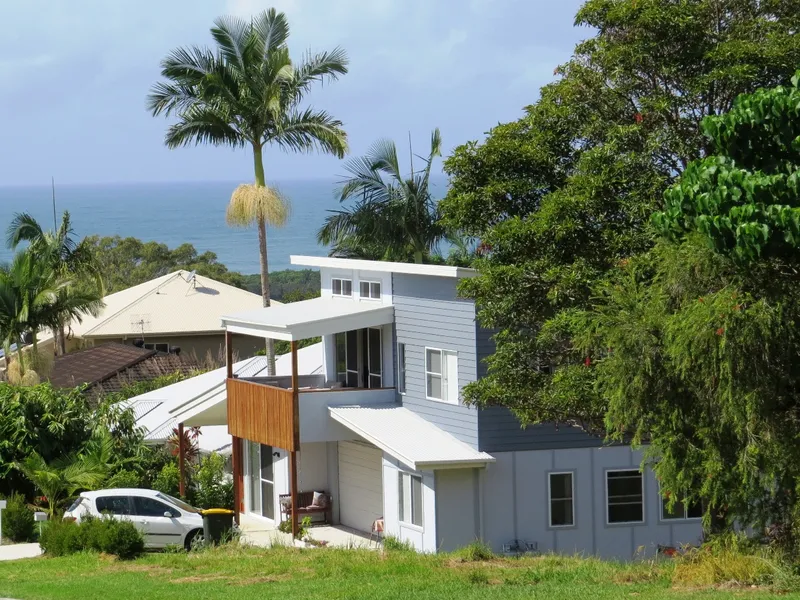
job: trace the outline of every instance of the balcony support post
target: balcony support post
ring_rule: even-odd
[[[290,452],[290,488],[292,508],[291,514],[292,524],[292,537],[296,540],[298,533],[298,517],[297,510],[298,494],[297,453],[300,438],[299,433],[299,390],[298,361],[297,352],[298,348],[297,341],[291,340],[291,368],[294,430],[293,432],[295,449]]]
[[[237,525],[240,523],[240,514],[242,511],[243,485],[243,471],[242,442],[240,437],[232,436],[232,464],[234,503],[234,519]],[[231,332],[226,330],[225,335],[226,367],[226,375],[227,379],[233,379],[233,342]]]

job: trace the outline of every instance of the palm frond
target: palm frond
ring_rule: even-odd
[[[228,16],[218,17],[214,22],[214,27],[211,28],[211,34],[217,44],[218,49],[224,58],[238,69],[243,72],[246,67],[244,60],[244,56],[249,41],[251,29],[250,24],[240,18]]]
[[[252,22],[252,27],[257,33],[257,37],[261,41],[262,49],[262,56],[266,56],[285,45],[288,39],[290,31],[289,25],[286,16],[283,12],[277,12],[273,7],[253,17]]]
[[[348,59],[346,51],[340,47],[336,47],[332,51],[313,54],[309,51],[299,65],[293,71],[293,85],[296,103],[300,101],[314,82],[324,83],[330,81],[334,81],[348,72]]]
[[[183,113],[178,122],[169,127],[165,136],[165,143],[168,147],[173,148],[193,144],[209,143],[213,145],[228,145],[234,147],[243,147],[246,141],[243,135],[219,112],[209,107],[194,106]]]
[[[23,241],[31,242],[44,237],[45,233],[34,217],[27,213],[16,213],[13,218],[7,229],[7,247],[13,250]]]
[[[309,152],[316,149],[342,158],[347,151],[347,136],[342,127],[342,122],[334,118],[326,112],[308,108],[302,111],[293,111],[280,124],[274,134],[266,138],[265,142],[276,142],[281,148],[301,152]]]

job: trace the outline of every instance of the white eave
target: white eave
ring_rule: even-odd
[[[222,316],[222,326],[232,333],[291,341],[338,333],[346,331],[389,324],[393,323],[394,313],[393,306],[366,302],[357,302],[350,299],[320,297],[313,299],[241,312]]]
[[[300,266],[378,272],[457,278],[465,278],[474,277],[478,274],[474,269],[444,265],[407,263],[326,257],[291,255],[290,260],[291,264]]]
[[[329,407],[329,414],[333,419],[409,467],[416,470],[452,468],[482,467],[496,460],[489,454],[476,450],[408,409],[393,403],[392,404],[361,406],[337,406]]]

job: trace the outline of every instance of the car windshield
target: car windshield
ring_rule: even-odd
[[[167,494],[162,493],[158,493],[157,497],[161,499],[169,502],[173,504],[182,510],[189,512],[195,513],[199,514],[201,511],[183,501],[173,497]]]

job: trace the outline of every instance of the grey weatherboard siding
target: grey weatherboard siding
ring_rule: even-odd
[[[552,424],[544,424],[522,428],[519,422],[509,409],[500,406],[486,408],[479,411],[478,424],[479,449],[488,452],[495,452],[573,448],[596,447],[602,445],[602,441],[585,433],[579,429],[566,425],[556,426]],[[495,345],[492,337],[496,331],[481,327],[476,321],[477,374],[479,379],[487,375],[486,358],[494,353]]]
[[[474,447],[478,447],[478,413],[477,409],[426,399],[425,347],[457,351],[459,388],[476,379],[477,375],[475,314],[474,303],[470,300],[458,298],[456,289],[457,279],[394,273],[392,287],[395,321],[396,343],[405,343],[406,355],[406,393],[398,397],[402,404],[460,440]]]

